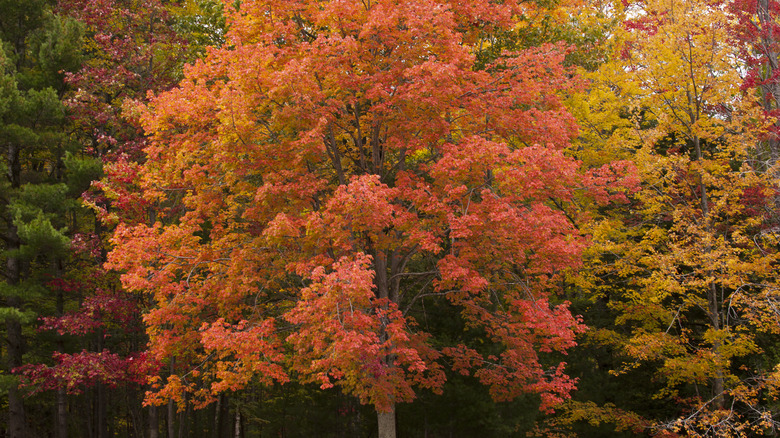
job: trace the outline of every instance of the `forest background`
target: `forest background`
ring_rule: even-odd
[[[216,437],[497,436],[775,436],[779,432],[780,316],[777,161],[780,155],[778,5],[771,0],[521,1],[426,1],[0,0],[0,169],[0,297],[2,437]]]

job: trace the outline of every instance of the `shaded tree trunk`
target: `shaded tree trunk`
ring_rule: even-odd
[[[25,438],[25,413],[23,399],[17,383],[13,383],[8,391],[9,417],[8,429],[10,438]],[[21,322],[16,318],[11,316],[6,319],[7,341],[7,365],[9,371],[22,365],[23,349],[23,338]],[[6,280],[11,290],[6,299],[7,306],[11,308],[21,310],[21,299],[15,295],[14,287],[20,283],[21,277],[21,263],[17,257],[11,256],[6,259]],[[21,184],[21,167],[19,159],[19,149],[17,145],[9,144],[7,152],[7,176],[11,184],[11,189],[18,189]],[[9,219],[9,226],[5,237],[7,250],[11,251],[19,249],[20,243],[15,226],[11,224]]]
[[[189,434],[189,428],[190,418],[192,413],[192,409],[191,405],[185,397],[184,408],[179,415],[178,432],[178,437],[181,438],[187,437]]]
[[[56,428],[55,436],[58,438],[67,438],[68,434],[67,423],[67,394],[65,388],[58,388],[56,396],[56,420],[55,424]],[[60,318],[64,313],[64,293],[61,288],[57,288],[56,299],[56,312]],[[62,275],[62,264],[60,260],[54,261],[55,277],[60,278]],[[57,349],[60,353],[64,353],[64,343],[62,337],[57,340]]]
[[[94,397],[94,416],[96,436],[98,438],[108,438],[108,434],[106,410],[106,393],[105,386],[100,383],[95,384]]]
[[[17,383],[13,383],[8,390],[9,416],[9,438],[25,438],[25,413],[22,395]],[[8,345],[8,368],[12,369],[22,365],[22,346],[23,342],[21,324],[17,319],[11,317],[6,320],[6,324]],[[18,298],[10,299],[7,300],[10,307],[18,308],[20,304]]]
[[[714,330],[720,330],[721,326],[720,321],[720,300],[718,296],[716,283],[711,282],[707,290],[708,308],[708,315],[711,325]],[[725,405],[725,398],[724,393],[725,383],[722,371],[718,371],[716,377],[713,378],[712,389],[712,394],[714,398],[714,406],[718,409],[722,409]],[[711,232],[710,219],[710,209],[707,188],[700,175],[699,188],[701,200],[702,219],[708,232]],[[693,138],[697,161],[702,161],[703,157],[701,143],[701,139],[697,136]],[[721,342],[713,342],[712,351],[715,357],[720,357]],[[711,249],[708,245],[705,249],[705,253],[710,253]]]
[[[107,425],[107,398],[105,385],[99,382],[95,386],[95,411],[96,433],[97,438],[108,438],[109,434]],[[104,335],[103,331],[99,330],[97,334],[96,352],[101,352],[104,347],[103,343]]]
[[[219,417],[219,437],[221,438],[230,437],[232,434],[233,423],[232,422],[230,408],[230,400],[228,396],[223,396]]]
[[[153,405],[149,407],[149,438],[159,438],[159,426],[158,411],[158,407]]]
[[[56,438],[67,438],[68,434],[67,417],[67,396],[66,392],[64,388],[60,388],[57,392],[57,400],[56,398],[57,411]]]
[[[214,418],[212,432],[212,438],[219,438],[220,424],[220,414],[222,402],[222,395],[218,395],[214,408]]]
[[[168,438],[175,438],[175,416],[176,411],[174,401],[169,399],[167,406],[167,426]],[[171,356],[170,365],[170,373],[173,374],[175,366],[175,358]]]
[[[175,438],[175,406],[173,400],[169,400],[167,407],[167,438]]]

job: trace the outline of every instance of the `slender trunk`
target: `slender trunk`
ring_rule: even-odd
[[[87,438],[95,438],[95,434],[92,415],[81,415],[81,425],[82,431],[86,431]],[[81,412],[86,413],[91,413],[92,407],[92,402],[93,398],[91,392],[84,394],[81,398]]]
[[[396,438],[396,420],[395,407],[393,404],[389,412],[381,412],[377,411],[378,425],[378,438]]]
[[[8,398],[9,420],[8,424],[9,438],[25,438],[25,414],[22,395],[17,384],[13,383],[8,390]],[[7,342],[7,365],[9,371],[22,365],[23,349],[23,335],[20,321],[12,315],[6,318]],[[5,301],[8,307],[21,310],[22,301],[15,293],[14,289],[19,283],[21,279],[21,264],[18,258],[11,256],[6,259],[6,269],[7,283],[11,290]],[[21,184],[21,168],[19,158],[19,146],[9,144],[7,154],[7,170],[12,189],[18,189]],[[6,237],[8,243],[6,248],[9,252],[18,249],[20,244],[15,226],[9,226]]]
[[[168,438],[175,438],[175,405],[173,400],[169,400],[167,407],[167,422]],[[170,373],[173,374],[175,367],[175,358],[171,356],[170,365]]]
[[[9,428],[9,438],[25,438],[25,413],[22,394],[18,387],[18,383],[13,383],[8,390]],[[21,324],[18,319],[12,317],[6,318],[7,342],[7,352],[8,356],[7,360],[8,370],[13,369],[22,365],[23,341]],[[10,296],[7,300],[9,307],[16,308],[20,308],[21,303],[18,297]],[[9,259],[10,266],[12,259]]]
[[[9,438],[25,438],[25,413],[21,393],[17,385],[13,384],[8,390],[9,408]],[[9,332],[9,341],[12,336]]]
[[[105,386],[101,383],[97,383],[95,386],[95,417],[97,437],[100,438],[108,438],[109,434],[108,433],[106,409],[106,405],[107,399]]]
[[[173,400],[169,400],[167,407],[167,434],[168,438],[175,438],[175,408]]]
[[[149,438],[159,438],[159,427],[158,410],[157,406],[154,405],[149,407]]]
[[[100,438],[108,438],[109,434],[107,424],[107,399],[106,388],[104,384],[98,382],[95,386],[96,399],[95,402],[95,414],[97,437]],[[104,338],[102,330],[99,330],[97,340],[96,351],[102,352],[104,347],[103,340]]]
[[[373,254],[376,275],[375,276],[375,283],[377,287],[377,297],[384,299],[389,298],[389,288],[387,268],[387,259],[386,254],[380,251],[375,251],[374,256]]]
[[[713,329],[720,330],[720,301],[717,292],[717,287],[713,280],[711,281],[707,290],[708,308],[708,316]],[[724,379],[722,371],[718,371],[713,381],[712,391],[714,398],[714,407],[721,410],[725,405],[724,389],[725,385]],[[700,175],[699,187],[701,199],[702,218],[706,231],[711,233],[709,203],[707,189]],[[701,147],[701,142],[699,137],[694,137],[694,145],[698,161],[702,161],[703,157]],[[716,357],[720,357],[721,342],[713,342],[712,351]],[[705,249],[705,253],[708,254],[713,250],[709,245]],[[710,276],[714,276],[715,272],[710,272]]]
[[[219,395],[216,402],[215,406],[214,421],[212,432],[212,438],[219,438],[220,424],[220,414],[223,395]]]
[[[56,438],[67,438],[68,434],[67,423],[67,396],[65,388],[58,388],[56,396]],[[56,297],[56,313],[60,318],[64,313],[64,293],[61,288],[57,288]],[[60,278],[62,275],[62,265],[60,260],[54,260],[55,277]],[[57,341],[57,349],[60,353],[64,353],[64,343],[61,337]]]
[[[205,438],[207,429],[203,423],[203,415],[205,412],[205,410],[197,410],[190,408],[190,424],[187,433],[188,438],[191,434],[197,437],[201,437]]]
[[[235,410],[234,427],[234,438],[241,438],[241,417],[240,410],[237,406]]]
[[[375,272],[376,272],[375,281],[377,288],[377,296],[382,299],[397,299],[397,297],[391,297],[387,271],[388,265],[387,254],[377,251],[374,256]],[[378,425],[378,438],[396,438],[396,424],[395,405],[392,403],[388,412],[383,412],[377,411]],[[392,346],[388,346],[384,359],[387,369],[393,368],[395,356],[392,350]],[[381,341],[385,341],[389,338],[385,329],[389,321],[383,319],[379,334]]]
[[[232,435],[232,426],[233,426],[230,415],[230,400],[228,396],[223,396],[220,413],[220,422],[219,438],[228,437]]]
[[[188,434],[189,419],[191,412],[191,405],[185,397],[184,404],[184,408],[180,414],[179,414],[178,435],[179,438],[185,438]]]
[[[720,315],[718,303],[717,288],[715,284],[711,283],[708,293],[709,305],[708,312],[710,316],[712,324],[714,330],[720,330]],[[713,380],[712,392],[714,397],[714,407],[717,409],[724,409],[726,401],[724,393],[725,389],[725,383],[722,371],[718,370],[716,376]],[[720,357],[721,342],[717,341],[714,342],[712,347],[715,357]]]
[[[63,387],[57,390],[57,397],[56,401],[57,409],[57,432],[56,434],[57,438],[67,438],[68,434],[67,419],[67,396],[66,391]]]
[[[128,411],[132,425],[132,437],[145,438],[145,432],[144,411],[137,391],[135,385],[127,385],[127,393],[126,404],[128,408]]]

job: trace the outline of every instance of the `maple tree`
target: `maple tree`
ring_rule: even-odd
[[[773,362],[756,360],[767,345],[765,336],[775,330],[771,311],[776,287],[777,244],[768,210],[775,186],[754,152],[764,130],[755,100],[741,91],[739,47],[733,45],[731,19],[724,4],[690,0],[627,3],[622,28],[615,33],[615,56],[593,75],[594,86],[577,112],[593,130],[586,138],[613,156],[633,156],[642,177],[642,190],[635,195],[629,208],[620,208],[599,218],[591,228],[596,244],[591,251],[590,268],[577,281],[614,313],[613,325],[589,332],[591,345],[610,345],[618,351],[623,364],[611,370],[618,375],[640,369],[663,384],[654,397],[676,403],[675,418],[644,418],[623,411],[616,417],[614,406],[596,407],[584,403],[570,412],[595,421],[612,415],[618,427],[654,428],[661,434],[695,436],[746,436],[778,427],[768,401],[776,391]]]
[[[289,380],[287,368],[304,381],[339,387],[377,409],[380,436],[395,436],[394,405],[414,399],[415,387],[439,390],[444,380],[443,364],[448,361],[456,372],[473,373],[499,401],[527,392],[539,393],[545,411],[566,398],[575,385],[547,353],[567,351],[582,325],[554,295],[563,270],[577,266],[585,240],[571,223],[573,197],[591,193],[604,203],[624,196],[607,188],[626,170],[618,163],[587,174],[562,152],[578,128],[561,101],[577,84],[562,63],[565,48],[549,44],[523,50],[501,50],[480,69],[473,68],[481,47],[489,47],[492,36],[513,26],[513,18],[536,6],[523,3],[386,1],[364,2],[246,1],[239,6],[225,5],[229,26],[226,46],[209,49],[207,57],[187,68],[180,86],[138,109],[151,140],[141,172],[142,197],[155,203],[155,223],[119,223],[108,265],[126,272],[121,278],[126,288],[151,295],[156,305],[145,314],[153,355],[162,362],[175,358],[175,372],[150,396],[153,403],[189,392],[204,404],[225,390]],[[427,316],[421,304],[439,297],[457,308],[467,327],[491,342],[486,347],[432,339],[421,326]]]

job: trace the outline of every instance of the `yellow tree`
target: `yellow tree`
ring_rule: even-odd
[[[730,17],[721,3],[703,0],[650,0],[628,4],[623,13],[623,25],[615,34],[615,56],[596,73],[590,94],[574,106],[584,127],[592,128],[582,136],[590,149],[606,152],[610,157],[632,155],[643,179],[642,190],[635,195],[631,207],[593,223],[591,231],[597,244],[591,249],[591,268],[577,280],[599,298],[609,297],[609,306],[615,317],[612,328],[592,331],[591,337],[618,347],[626,363],[615,374],[642,366],[665,388],[654,396],[680,406],[674,418],[656,418],[654,424],[660,431],[698,436],[742,436],[777,425],[764,402],[774,387],[771,364],[753,360],[762,351],[761,334],[778,331],[776,315],[771,309],[776,287],[777,242],[762,212],[772,193],[772,182],[751,162],[752,150],[760,131],[755,103],[739,90],[742,82],[736,49],[730,45]],[[585,161],[597,158],[580,154]]]

